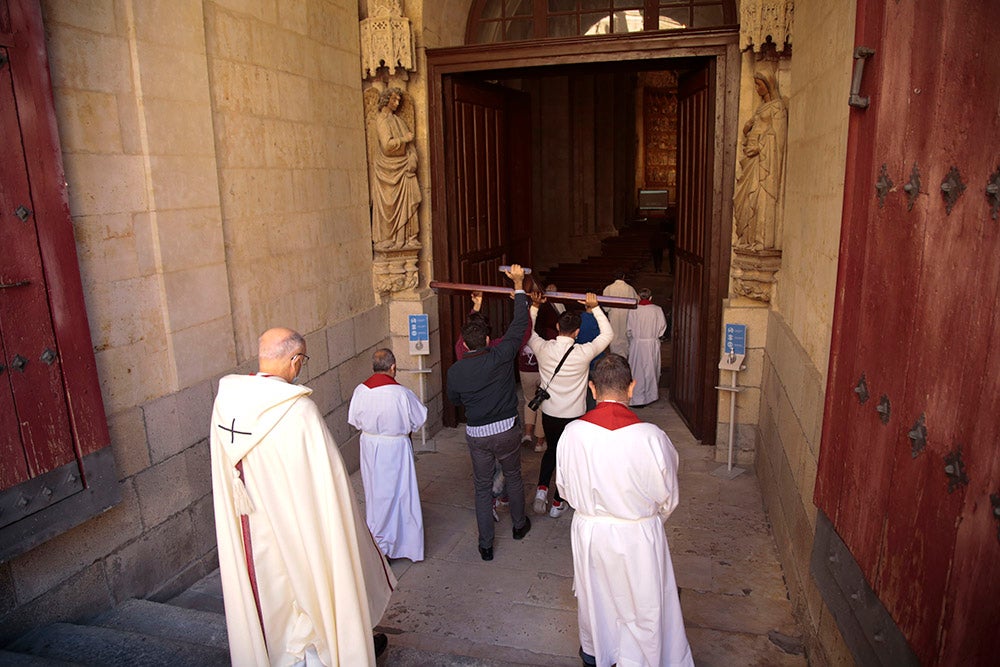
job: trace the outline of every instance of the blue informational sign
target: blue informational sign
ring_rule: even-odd
[[[747,326],[744,324],[733,324],[727,323],[725,326],[725,352],[741,355],[746,354],[746,334]]]
[[[414,315],[409,315],[409,350],[411,355],[426,355],[430,353],[429,346],[429,316],[426,314],[416,314]]]

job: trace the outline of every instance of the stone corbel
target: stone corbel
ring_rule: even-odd
[[[792,37],[794,10],[794,0],[740,0],[740,46],[743,51],[749,48],[759,54],[769,43],[779,54],[792,44]]]
[[[736,295],[767,303],[771,301],[773,285],[777,282],[776,274],[781,266],[782,251],[775,249],[755,250],[734,248],[732,267],[733,291]]]
[[[374,289],[381,296],[385,296],[395,293],[414,290],[418,286],[419,278],[417,266],[419,248],[403,248],[399,249],[374,251],[373,270]]]

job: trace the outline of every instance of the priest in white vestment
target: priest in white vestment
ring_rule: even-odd
[[[607,350],[612,353],[628,357],[628,341],[626,337],[626,321],[629,310],[622,308],[610,308],[606,311],[614,333],[614,337]],[[637,299],[638,295],[635,289],[625,281],[626,275],[624,271],[617,271],[614,275],[615,280],[603,289],[602,296],[633,298]]]
[[[655,402],[658,398],[658,388],[661,371],[661,345],[660,338],[666,331],[666,319],[662,308],[651,301],[651,291],[643,288],[639,293],[639,302],[635,310],[627,311],[626,334],[628,338],[628,360],[636,384],[630,405],[639,407]]]
[[[410,434],[420,428],[426,420],[427,410],[414,392],[396,382],[396,360],[391,350],[383,348],[373,354],[373,375],[356,387],[349,405],[348,423],[361,431],[360,448],[362,481],[364,486],[366,522],[380,549],[390,558],[406,558],[416,562],[424,559],[424,538],[422,514]]]
[[[575,510],[571,533],[581,652],[585,665],[640,667],[694,666],[686,636],[675,578],[663,523],[678,504],[677,472],[678,456],[666,434],[655,425],[642,422],[626,405],[634,385],[625,358],[610,353],[596,363],[590,384],[599,405],[565,428],[557,453],[557,482],[561,494]]]
[[[386,642],[384,635],[371,635],[387,606],[396,579],[371,536],[360,513],[343,460],[316,404],[309,397],[313,390],[293,383],[308,357],[303,336],[288,329],[270,329],[260,338],[260,372],[252,375],[230,375],[221,379],[211,422],[211,451],[214,503],[220,567],[232,664],[241,666],[372,666]]]

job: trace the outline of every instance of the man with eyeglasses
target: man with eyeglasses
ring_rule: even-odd
[[[216,530],[231,660],[234,665],[372,665],[388,643],[384,635],[372,636],[372,629],[386,609],[395,579],[373,540],[356,504],[353,488],[337,446],[310,394],[312,390],[294,383],[308,359],[304,337],[288,328],[268,329],[259,339],[259,372],[251,375],[230,375],[221,379],[211,422],[211,453]]]

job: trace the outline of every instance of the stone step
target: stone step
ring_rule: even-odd
[[[168,639],[110,628],[62,623],[57,623],[31,631],[5,648],[9,651],[97,667],[122,667],[140,665],[144,667],[224,667],[230,664],[228,651],[179,640]]]
[[[0,650],[0,667],[73,667],[79,665],[79,663],[69,662],[21,653],[15,653],[4,650]]]
[[[91,621],[92,625],[115,629],[172,640],[177,640],[228,651],[226,624],[225,617],[219,614],[195,610],[139,599],[131,599]]]
[[[225,614],[221,580],[219,570],[216,569],[177,596],[167,601],[169,604],[181,607],[216,613],[221,615]]]

